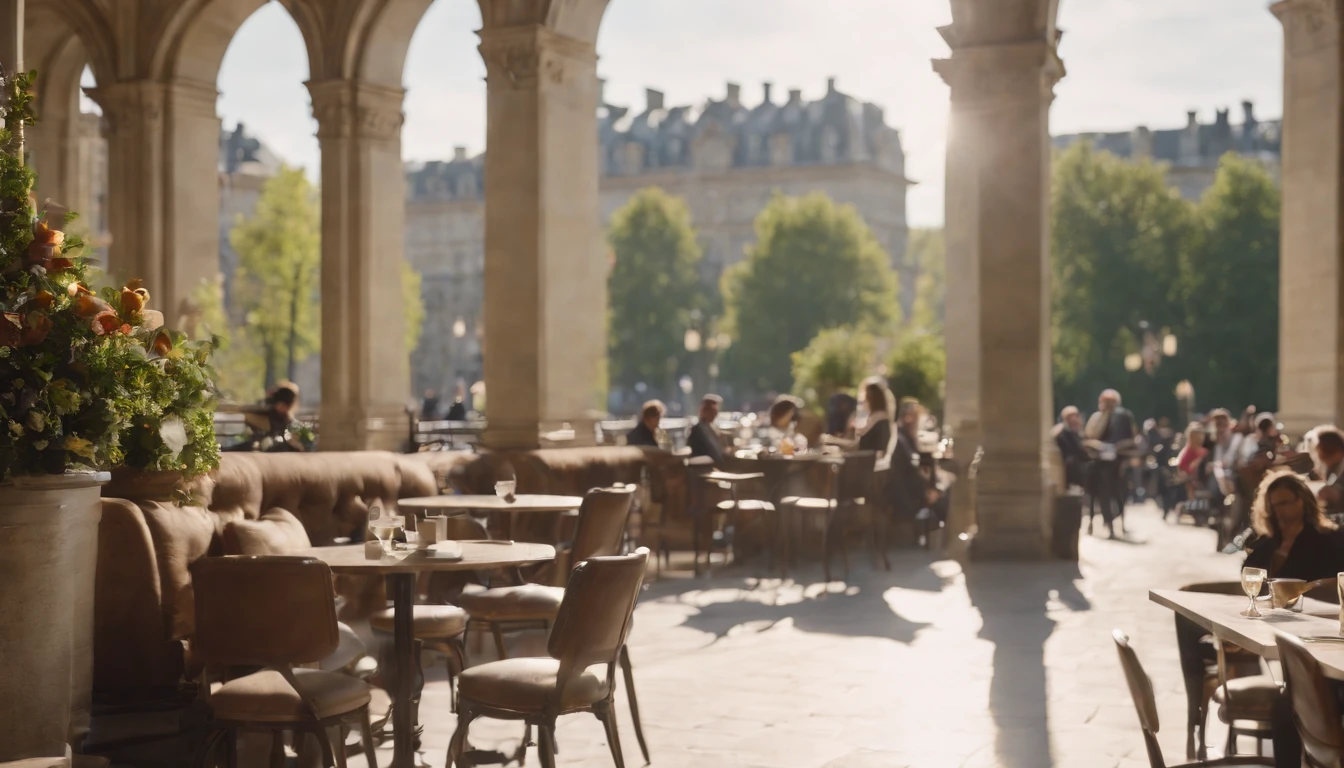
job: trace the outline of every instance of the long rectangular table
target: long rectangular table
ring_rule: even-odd
[[[1303,637],[1318,636],[1340,637],[1339,606],[1306,597],[1303,614],[1296,614],[1270,608],[1269,599],[1260,599],[1256,605],[1264,617],[1258,620],[1239,615],[1248,603],[1247,597],[1184,591],[1171,589],[1150,590],[1150,600],[1187,618],[1219,639],[1239,646],[1270,660],[1279,658],[1275,636],[1278,631]],[[1320,642],[1307,644],[1308,651],[1321,663],[1323,674],[1335,680],[1344,681],[1344,643]]]

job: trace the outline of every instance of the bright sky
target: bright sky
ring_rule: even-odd
[[[902,131],[909,176],[920,183],[910,193],[907,212],[913,226],[941,224],[948,89],[931,70],[930,59],[948,55],[936,27],[951,21],[947,0],[612,0],[599,37],[599,74],[607,80],[608,102],[642,107],[644,87],[663,89],[671,104],[692,103],[723,94],[727,80],[742,84],[748,105],[760,100],[760,83],[773,81],[777,95],[797,86],[810,99],[823,94],[827,76],[837,76],[839,89],[885,108],[889,123]],[[1198,109],[1202,120],[1212,120],[1214,108],[1230,107],[1238,120],[1241,99],[1255,100],[1260,118],[1279,117],[1282,97],[1282,28],[1262,0],[1061,0],[1062,55],[1070,74],[1057,86],[1051,131],[1124,130],[1141,123],[1158,129],[1183,126],[1187,109]],[[484,68],[476,49],[479,12],[474,0],[438,0],[427,12],[412,43],[405,72],[407,94],[403,149],[406,159],[423,160],[451,157],[454,145],[466,145],[474,153],[483,148],[485,111]],[[318,152],[306,89],[307,65],[299,32],[278,3],[269,3],[246,22],[226,55],[220,78],[220,112],[227,127],[241,120],[289,163],[316,168]]]

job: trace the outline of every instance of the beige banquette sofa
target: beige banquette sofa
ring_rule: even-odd
[[[520,493],[582,493],[589,488],[649,479],[646,496],[659,521],[669,517],[664,508],[684,505],[682,461],[656,450],[621,446],[495,453],[435,452],[404,455],[382,452],[291,454],[226,453],[218,470],[193,482],[194,507],[136,498],[103,498],[95,595],[95,690],[117,696],[174,688],[194,672],[189,648],[194,612],[190,566],[200,558],[225,554],[223,529],[234,520],[254,520],[276,507],[292,513],[302,524],[314,546],[326,545],[341,537],[361,537],[370,506],[393,507],[398,499],[435,494],[449,487],[463,493],[490,493],[497,478],[515,476]],[[339,577],[342,620],[355,621],[386,605],[382,580]],[[136,497],[133,487],[121,495]]]

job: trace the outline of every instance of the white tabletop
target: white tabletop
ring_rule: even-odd
[[[292,553],[297,556],[313,557],[327,563],[334,573],[375,574],[413,573],[436,571],[481,571],[554,560],[555,552],[554,547],[544,544],[502,541],[460,541],[461,558],[440,557],[429,551],[412,551],[403,560],[386,555],[376,560],[366,559],[364,543],[327,547],[315,547]]]
[[[400,509],[472,511],[485,513],[520,512],[551,512],[575,510],[581,506],[583,500],[580,496],[518,494],[512,502],[507,502],[495,495],[446,495],[400,499],[396,502]]]

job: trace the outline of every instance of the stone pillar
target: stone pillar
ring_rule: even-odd
[[[220,206],[219,171],[219,150],[221,123],[216,111],[218,92],[214,84],[178,81],[167,85],[165,92],[168,120],[163,129],[166,151],[164,170],[164,247],[165,259],[162,282],[155,297],[157,307],[165,312],[168,324],[176,328],[188,328],[187,317],[195,311],[193,295],[204,281],[213,284],[220,272],[219,210]]]
[[[0,0],[0,65],[7,76],[22,70],[24,66],[24,57],[23,34],[25,23],[25,0]]]
[[[959,457],[969,460],[976,448],[955,431],[962,425],[983,450],[974,492],[974,556],[1035,558],[1047,555],[1052,524],[1053,494],[1049,426],[1052,412],[1049,311],[1048,204],[1050,150],[1047,118],[1054,85],[1064,71],[1052,43],[960,44],[953,30],[943,30],[953,50],[952,58],[935,62],[935,68],[952,89],[946,221],[949,273],[965,277],[949,283],[947,338],[949,357],[948,409]],[[962,532],[953,528],[948,533],[954,539]]]
[[[575,431],[575,445],[593,442],[593,413],[605,388],[606,316],[606,266],[600,242],[596,124],[598,89],[595,46],[530,25],[482,29],[480,50],[487,67],[487,156],[485,170],[485,228],[484,371],[487,395],[487,445],[497,448],[536,448],[540,443],[539,435],[568,423]]]
[[[1344,85],[1339,12],[1335,0],[1282,0],[1270,8],[1285,26],[1284,105],[1281,172],[1282,202],[1280,300],[1279,411],[1287,432],[1299,435],[1316,425],[1338,423],[1344,416],[1344,256],[1341,230],[1344,201],[1341,179],[1341,144],[1344,140]]]
[[[401,280],[405,211],[405,197],[400,144],[404,90],[348,80],[309,81],[321,150],[321,270],[322,362],[321,445],[322,450],[399,449],[408,442],[409,351],[405,349]]]

